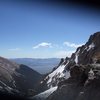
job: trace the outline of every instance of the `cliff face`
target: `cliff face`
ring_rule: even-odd
[[[77,49],[75,53],[73,53],[70,59],[68,66],[70,67],[72,65],[77,64],[81,64],[86,65],[87,64],[99,62],[98,63],[100,62],[100,32],[98,32],[94,34],[90,36],[90,37],[87,43],[84,45],[78,48]]]

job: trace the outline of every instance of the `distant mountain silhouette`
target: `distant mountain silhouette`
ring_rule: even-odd
[[[45,74],[49,72],[56,66],[57,66],[58,62],[59,64],[60,59],[58,58],[47,58],[43,59],[35,58],[17,58],[13,59],[10,59],[10,60],[15,62],[19,64],[23,64],[28,66],[40,73],[43,74]]]

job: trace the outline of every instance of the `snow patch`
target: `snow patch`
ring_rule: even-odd
[[[95,47],[94,43],[91,43],[88,48],[87,51],[88,51],[94,48]]]
[[[65,68],[65,67],[69,62],[65,65],[61,65],[54,71],[50,74],[48,75],[49,79],[47,82],[47,84],[51,82],[52,81],[54,76],[58,76],[59,78],[64,77],[64,73],[63,72]]]
[[[96,46],[94,45],[96,44],[92,43],[90,45],[85,47],[85,49],[81,52],[83,53],[86,49],[88,51],[94,48]]]
[[[66,65],[63,64],[59,66],[58,68],[48,75],[44,80],[47,80],[47,85],[49,88],[51,88],[55,86],[59,83],[59,79],[63,79],[64,78],[66,79],[70,77],[70,73],[68,71],[65,72],[65,68],[69,62],[69,61],[66,64]],[[55,83],[53,84],[53,83]],[[53,84],[53,85],[52,84]],[[54,85],[55,84],[55,85]],[[54,86],[53,85],[54,85]]]
[[[39,83],[42,84],[44,82],[42,81]]]
[[[54,71],[50,74],[47,76],[49,76],[49,80],[46,82],[49,83],[53,80],[52,79],[54,76],[59,74],[59,77],[62,77],[63,75],[63,73],[62,73],[65,67],[65,65],[62,65],[60,66]]]
[[[65,77],[63,78],[68,79],[70,76],[70,72],[68,71],[65,72]]]
[[[76,53],[75,61],[77,65],[78,62],[78,55]]]
[[[52,88],[51,88],[39,94],[34,97],[33,96],[33,100],[35,98],[38,100],[44,100],[49,96],[55,91],[56,91],[58,87],[57,86]]]
[[[88,74],[88,78],[89,80],[93,80],[95,77],[94,78],[94,73],[92,69],[91,68]]]
[[[75,63],[78,64],[78,58],[80,50],[80,49],[76,52],[75,57]]]

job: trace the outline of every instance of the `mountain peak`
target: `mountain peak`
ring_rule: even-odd
[[[97,32],[92,35],[90,37],[87,43],[87,44],[94,43],[96,45],[100,45],[100,32]]]
[[[77,48],[76,52],[72,54],[72,55],[69,62],[68,67],[70,67],[75,64],[83,64],[83,65],[97,62],[100,62],[100,32],[98,32],[94,33],[93,35],[91,35],[89,39],[86,43],[87,44],[80,46],[82,47]]]

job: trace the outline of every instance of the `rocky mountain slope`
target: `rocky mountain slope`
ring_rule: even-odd
[[[94,34],[90,36],[90,37],[87,43],[84,45],[78,48],[77,49],[75,53],[73,53],[70,59],[68,66],[72,66],[70,64],[74,65],[75,64],[80,64],[84,65],[97,62],[99,63],[100,61],[100,32],[98,32]]]
[[[66,73],[65,69],[65,65],[66,67],[69,62],[69,58],[67,57],[64,59],[62,58],[59,64],[55,67],[53,69],[50,73],[49,72],[47,76],[46,74],[46,76],[41,82],[41,86],[45,86],[45,89],[47,89],[57,86],[59,82],[63,80],[68,78],[69,76],[70,78],[70,74],[68,70]]]
[[[37,91],[35,91],[36,84],[38,84],[42,77],[42,75],[32,69],[25,65],[19,64],[17,64],[13,62],[9,61],[9,60],[2,57],[0,57],[0,91],[2,92],[21,95],[24,96],[28,96],[36,94]]]
[[[46,98],[43,100],[99,100],[100,96],[100,32],[97,32],[90,36],[90,37],[87,43],[86,44],[78,48],[77,48],[76,52],[72,54],[71,58],[64,60],[66,59],[61,60],[60,64],[53,70],[55,71],[53,71],[47,75],[41,83],[42,84],[44,84],[45,83],[48,88],[52,88],[56,86],[58,86],[57,90],[50,95]],[[34,99],[39,100],[35,98],[34,98]],[[41,98],[39,99],[40,100],[41,100]]]

